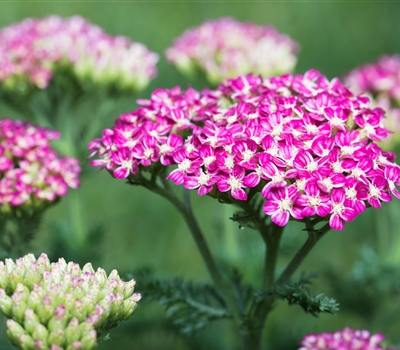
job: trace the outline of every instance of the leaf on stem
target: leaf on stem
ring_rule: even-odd
[[[289,305],[298,305],[302,307],[305,312],[317,316],[321,313],[328,313],[333,314],[339,310],[339,304],[335,299],[327,297],[323,293],[315,294],[313,293],[308,285],[311,283],[311,279],[315,278],[315,274],[311,274],[307,276],[302,275],[298,282],[281,286],[274,286],[266,290],[258,292],[255,296],[256,301],[259,302],[270,296],[272,296],[280,300],[287,300]]]
[[[136,278],[138,282],[137,288],[141,293],[145,300],[151,300],[156,301],[161,305],[165,306],[167,316],[180,331],[185,334],[193,334],[198,330],[205,327],[209,322],[218,319],[226,319],[231,318],[231,314],[226,308],[222,299],[211,285],[187,282],[177,278],[172,280],[161,280],[153,278],[150,274],[148,270],[144,270]]]

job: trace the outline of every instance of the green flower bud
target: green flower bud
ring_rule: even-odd
[[[30,350],[34,349],[35,345],[34,340],[28,335],[24,334],[20,336],[19,341],[19,345],[22,350]]]
[[[89,333],[82,338],[82,345],[81,349],[84,350],[89,350],[95,348],[97,344],[97,338],[96,336],[97,334],[95,330],[91,330]]]
[[[19,340],[21,335],[27,335],[27,334],[23,327],[12,319],[8,319],[7,322],[7,334],[11,341],[14,345],[20,345],[20,341]]]
[[[54,345],[52,344],[56,344],[62,346],[62,345],[64,342],[64,330],[61,328],[59,328],[49,333],[48,339],[48,343]]]
[[[32,334],[33,339],[41,341],[47,344],[47,340],[49,332],[45,326],[41,324],[38,324],[34,330]]]
[[[6,295],[5,290],[1,288],[0,291],[0,311],[7,317],[11,317],[12,315],[12,306],[13,302],[11,298],[10,297]]]
[[[25,329],[28,333],[33,334],[33,333],[35,329],[40,323],[39,317],[38,317],[32,309],[26,309],[25,312],[25,319],[23,324]]]

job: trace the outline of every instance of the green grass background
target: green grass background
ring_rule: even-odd
[[[163,53],[176,37],[189,27],[197,25],[206,20],[230,16],[242,21],[251,21],[261,24],[272,24],[301,44],[301,50],[296,71],[300,73],[310,68],[319,69],[330,78],[341,76],[358,65],[375,60],[382,54],[400,53],[400,3],[395,1],[213,1],[0,1],[0,28],[28,17],[41,17],[52,14],[67,16],[78,14],[87,18],[113,35],[121,34],[143,43],[160,55],[158,76],[144,92],[121,101],[107,122],[109,126],[120,112],[135,109],[135,98],[147,98],[156,87],[188,86],[188,82],[164,58]],[[139,187],[130,187],[103,172],[90,174],[83,181],[79,193],[83,202],[85,217],[89,225],[102,224],[106,233],[96,252],[99,261],[109,272],[113,267],[124,272],[151,266],[159,277],[179,276],[198,281],[208,281],[208,276],[193,242],[181,218],[165,201]],[[346,227],[343,232],[330,232],[306,260],[301,270],[318,272],[322,274],[313,289],[334,297],[323,272],[329,268],[346,277],[357,256],[357,250],[366,242],[376,247],[380,255],[393,261],[400,259],[399,203],[391,203],[379,211],[371,209]],[[195,337],[187,338],[182,336],[166,321],[161,307],[143,301],[130,321],[123,323],[99,349],[236,349],[241,345],[229,323],[213,323]],[[362,318],[345,309],[335,316],[325,315],[315,319],[296,307],[289,308],[282,302],[268,321],[265,336],[266,349],[295,349],[299,339],[306,333],[337,330],[345,326],[369,328],[372,332],[386,332],[393,343],[400,343],[399,324],[385,319]],[[194,205],[213,251],[220,260],[234,262],[244,273],[248,281],[259,281],[263,252],[259,237],[252,231],[238,229],[236,225],[228,222],[229,210],[209,198],[198,198],[194,195]],[[47,212],[44,225],[34,246],[37,252],[50,248],[51,235],[59,234],[50,223],[66,221],[67,217],[66,201],[62,202]],[[285,237],[280,269],[306,237],[300,225],[291,225]],[[0,104],[0,116],[16,116],[15,112]],[[191,82],[196,87],[201,87],[201,82]],[[140,280],[136,288],[140,292]]]

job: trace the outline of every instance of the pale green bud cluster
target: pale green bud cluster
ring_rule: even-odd
[[[79,349],[86,350],[94,349],[97,344],[97,337],[101,336],[124,320],[129,318],[134,311],[142,295],[133,292],[135,281],[123,282],[119,276],[117,270],[113,270],[108,276],[104,270],[100,268],[95,272],[91,264],[87,264],[81,269],[77,263],[71,262],[67,263],[63,258],[56,263],[50,263],[46,254],[42,254],[37,260],[32,253],[16,260],[6,259],[4,263],[0,260],[0,309],[7,318],[7,334],[14,345],[23,350],[75,350]]]

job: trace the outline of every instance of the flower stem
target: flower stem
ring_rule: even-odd
[[[224,299],[237,325],[240,325],[242,321],[242,317],[241,312],[230,291],[231,289],[226,283],[223,278],[220,270],[214,258],[213,257],[200,227],[191,208],[190,193],[187,189],[183,189],[183,200],[180,200],[169,186],[168,182],[163,180],[164,188],[163,188],[154,182],[141,178],[141,183],[147,188],[171,202],[184,218],[185,222],[189,229],[210,275],[218,291]]]
[[[327,222],[320,230],[316,230],[307,228],[308,232],[308,239],[296,254],[285,269],[277,280],[274,285],[278,286],[286,283],[291,277],[308,254],[316,244],[331,228]]]

